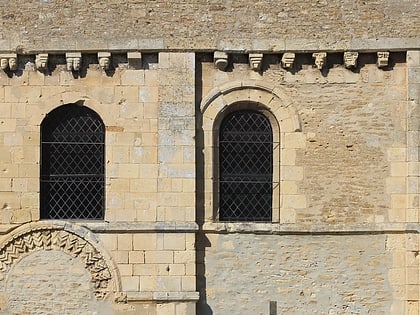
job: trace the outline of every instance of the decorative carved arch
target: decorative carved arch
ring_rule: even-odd
[[[94,289],[94,294],[97,300],[103,300],[112,292],[116,293],[121,291],[121,287],[118,274],[117,269],[110,257],[102,247],[97,239],[96,241],[88,229],[78,226],[76,227],[70,224],[57,221],[53,223],[31,223],[23,225],[12,232],[1,242],[0,249],[0,279],[4,279],[14,263],[33,252],[41,250],[59,250],[75,258],[78,258],[85,268],[90,274]]]
[[[227,114],[235,110],[251,108],[260,111],[269,119],[273,129],[273,144],[279,144],[279,150],[274,150],[273,161],[273,184],[282,182],[280,167],[287,168],[288,166],[281,164],[281,149],[295,150],[295,147],[284,141],[286,136],[302,130],[299,117],[293,104],[293,100],[281,87],[267,82],[256,80],[247,80],[245,81],[233,81],[214,88],[203,98],[200,107],[202,117],[198,120],[201,124],[202,130],[203,174],[204,180],[203,185],[204,209],[204,222],[210,222],[217,220],[218,204],[218,153],[217,142],[220,123]],[[275,185],[273,192],[273,208],[272,222],[281,222],[280,214],[282,210],[280,195],[281,189],[280,185]]]
[[[266,82],[249,80],[251,81],[235,81],[226,83],[211,90],[201,102],[200,109],[204,117],[213,120],[227,107],[233,104],[248,102],[253,102],[259,104],[272,112],[280,126],[281,132],[292,132],[301,131],[301,125],[298,115],[293,107],[291,98],[281,88]]]

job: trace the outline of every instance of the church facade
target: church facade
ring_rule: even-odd
[[[379,3],[336,1],[307,4],[304,0],[275,5],[269,1],[189,1],[179,4],[156,1],[61,2],[53,0],[20,5],[10,0],[0,6],[3,22],[0,41],[0,314],[146,314],[150,315],[297,314],[420,314],[420,222],[419,211],[420,49],[418,8],[416,2],[387,0]]]

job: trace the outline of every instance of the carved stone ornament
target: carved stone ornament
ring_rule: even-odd
[[[48,69],[48,54],[46,53],[42,53],[44,54],[37,54],[35,60],[35,65],[36,69],[40,71],[44,71]]]
[[[318,70],[322,70],[325,66],[326,65],[327,53],[325,52],[316,52],[318,53],[313,53],[312,56],[314,60],[314,65]]]
[[[228,65],[228,56],[225,52],[219,51],[215,51],[214,54],[214,63],[217,69],[224,71]]]
[[[107,52],[98,52],[98,59],[100,67],[104,70],[109,70],[111,62],[111,53]]]
[[[261,53],[250,53],[249,56],[249,62],[251,69],[255,71],[259,71],[261,68],[262,60],[263,58],[263,54]]]
[[[288,69],[292,68],[295,60],[295,53],[284,53],[281,60],[281,64],[283,68]]]
[[[388,66],[389,60],[389,52],[383,51],[385,52],[377,52],[377,65],[379,68],[386,67]]]
[[[344,63],[345,67],[348,68],[356,68],[357,66],[358,52],[344,52],[344,57],[343,55]]]
[[[94,294],[97,299],[104,299],[110,291],[109,289],[112,278],[109,267],[103,257],[94,246],[79,236],[64,230],[58,230],[47,228],[42,228],[34,230],[28,231],[16,236],[0,248],[0,279],[4,279],[5,275],[10,269],[14,262],[19,260],[24,256],[36,251],[43,250],[60,250],[80,260],[90,274],[93,285]]]
[[[66,53],[66,67],[68,71],[79,71],[81,66],[81,53],[79,52],[74,52],[70,53]]]
[[[17,61],[17,54],[15,53],[12,53],[8,54],[1,54],[0,57],[0,67],[2,70],[6,70],[9,69],[12,71],[13,71],[17,70],[18,66]]]

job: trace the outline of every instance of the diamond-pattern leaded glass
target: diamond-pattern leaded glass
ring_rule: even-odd
[[[234,112],[224,119],[220,128],[219,143],[219,164],[220,169],[219,180],[219,220],[224,221],[271,221],[272,214],[273,170],[273,140],[272,130],[269,120],[261,113],[254,111],[247,110]]]
[[[62,106],[52,111],[44,120],[41,126],[41,218],[46,219],[103,219],[104,209],[104,126],[99,116],[87,107],[71,104]]]

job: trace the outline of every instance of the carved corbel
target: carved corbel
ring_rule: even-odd
[[[215,51],[214,54],[214,63],[217,69],[224,71],[228,65],[228,56],[225,52],[219,51]]]
[[[377,65],[380,69],[381,68],[388,66],[389,60],[389,52],[385,51],[381,52],[377,52]]]
[[[127,55],[128,63],[130,67],[137,67],[141,65],[142,63],[142,56],[141,52],[128,52]]]
[[[326,64],[327,54],[326,52],[316,52],[318,53],[313,53],[312,56],[314,60],[314,68],[315,66],[318,70],[322,70],[324,68]]]
[[[356,68],[357,66],[358,52],[344,52],[344,56],[343,56],[345,68]]]
[[[18,66],[17,61],[17,54],[15,53],[12,53],[8,54],[4,54],[0,55],[0,67],[2,70],[6,70],[9,69],[12,71],[13,71],[17,70]]]
[[[48,69],[48,55],[47,53],[43,53],[41,54],[37,54],[35,60],[35,65],[36,69],[40,71],[44,71]]]
[[[292,68],[294,63],[295,57],[295,53],[284,53],[281,60],[281,64],[283,68],[288,69]]]
[[[259,71],[261,68],[262,60],[263,58],[263,54],[261,53],[250,53],[249,56],[249,62],[251,69],[255,71]]]
[[[111,62],[111,53],[107,52],[98,52],[98,59],[100,67],[104,70],[109,70]]]
[[[79,52],[74,52],[70,53],[66,53],[66,66],[68,71],[79,71],[81,66],[81,53]]]

